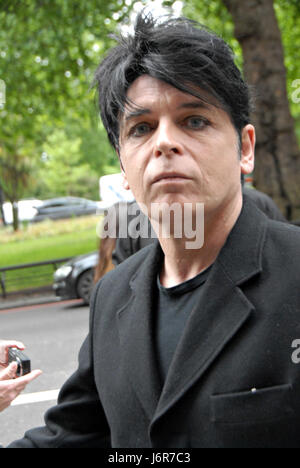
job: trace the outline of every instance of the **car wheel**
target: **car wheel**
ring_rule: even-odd
[[[89,304],[91,292],[94,284],[94,274],[93,270],[88,270],[82,274],[79,278],[79,279],[77,283],[77,293],[79,297],[83,299],[85,303]]]

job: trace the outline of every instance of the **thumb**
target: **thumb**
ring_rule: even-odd
[[[12,379],[16,377],[16,373],[17,369],[18,366],[16,362],[12,362],[9,366],[7,366],[4,370],[0,371],[0,381],[3,380],[8,380]]]

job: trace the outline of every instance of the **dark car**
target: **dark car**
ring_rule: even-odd
[[[69,218],[73,216],[79,216],[99,213],[99,206],[98,202],[78,197],[61,197],[59,198],[55,198],[43,201],[41,205],[35,207],[37,212],[33,218],[32,221],[36,222],[41,221],[46,219],[50,219],[54,220],[59,219]]]
[[[56,270],[54,274],[54,279],[53,288],[57,297],[64,299],[70,299],[81,298],[85,303],[89,303],[91,291],[94,284],[94,271],[98,261],[98,252],[94,252],[87,254],[78,256],[69,261]]]

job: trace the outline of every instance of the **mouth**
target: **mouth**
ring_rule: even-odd
[[[168,183],[168,182],[172,183],[173,182],[180,182],[190,179],[186,175],[178,173],[172,172],[165,172],[167,173],[162,173],[157,176],[153,179],[152,183],[164,182]]]

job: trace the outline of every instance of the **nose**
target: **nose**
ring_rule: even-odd
[[[183,153],[182,146],[179,139],[178,130],[176,127],[176,125],[170,122],[161,122],[158,127],[156,131],[156,136],[154,152],[155,157],[163,156],[170,157],[176,154],[179,155]]]

